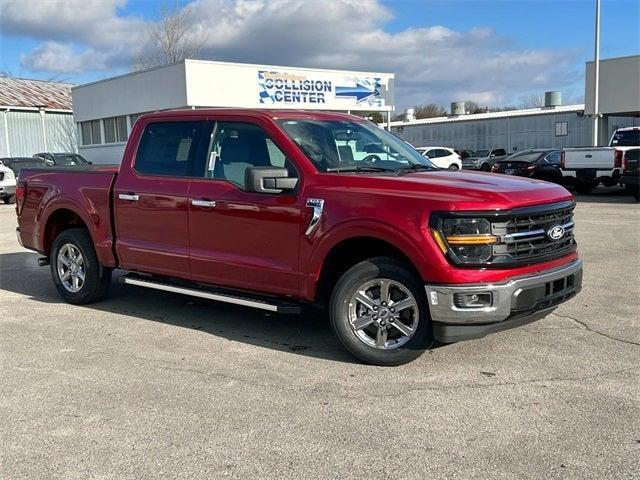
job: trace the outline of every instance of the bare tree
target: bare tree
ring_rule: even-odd
[[[524,95],[520,97],[520,101],[519,108],[526,109],[535,108],[539,108],[544,107],[544,95],[536,94],[530,94],[528,95]]]
[[[78,153],[78,128],[71,115],[65,115],[63,120],[62,118],[57,123],[55,135],[53,142],[49,149],[51,151],[57,151],[72,153]]]
[[[201,32],[194,32],[192,28],[192,10],[187,7],[180,9],[176,7],[172,9],[163,8],[161,12],[161,19],[149,27],[148,34],[149,45],[146,51],[136,59],[135,69],[138,70],[155,66],[173,63],[189,58],[198,58],[206,42],[206,35]]]
[[[447,114],[446,110],[442,106],[438,105],[431,103],[433,104],[421,105],[416,105],[414,108],[414,114],[416,119],[433,118],[446,116]]]

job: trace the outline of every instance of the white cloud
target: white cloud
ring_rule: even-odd
[[[572,87],[582,74],[573,71],[575,52],[557,50],[523,49],[514,47],[511,40],[501,36],[490,28],[479,27],[464,32],[437,25],[415,27],[392,33],[384,28],[393,13],[378,0],[335,0],[323,2],[311,0],[199,0],[185,6],[190,10],[193,37],[206,39],[202,57],[216,60],[391,72],[396,74],[397,103],[400,107],[431,102],[446,104],[450,101],[471,99],[480,103],[495,104],[517,100],[524,93]],[[24,67],[36,70],[64,73],[111,69],[131,64],[144,47],[145,21],[137,17],[120,15],[119,10],[127,0],[84,1],[76,0],[38,2],[38,8],[25,8],[25,0],[18,2],[0,0],[2,11],[0,23],[3,33],[41,39],[44,43],[22,57]]]

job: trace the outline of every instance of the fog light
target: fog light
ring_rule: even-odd
[[[454,294],[454,305],[458,308],[484,308],[492,306],[492,293],[488,292],[483,293],[458,293]]]

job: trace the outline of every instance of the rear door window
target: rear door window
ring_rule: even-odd
[[[193,176],[199,142],[203,127],[203,121],[177,121],[173,122],[163,122],[151,123],[146,126],[141,138],[135,162],[135,170],[140,173],[148,175],[173,176],[177,177],[188,176]]]

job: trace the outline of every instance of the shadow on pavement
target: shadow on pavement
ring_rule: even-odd
[[[623,187],[615,186],[617,187],[607,187],[599,186],[587,195],[580,195],[575,193],[575,191],[570,188],[569,189],[574,195],[577,202],[580,203],[609,203],[632,204],[638,204],[629,192],[628,194]]]
[[[301,315],[285,315],[265,313],[257,310],[160,291],[120,284],[117,278],[123,274],[116,273],[108,297],[100,303],[76,307],[121,315],[126,315],[147,320],[201,331],[230,340],[290,353],[350,363],[359,362],[344,350],[332,333],[328,320],[323,313],[311,310]],[[26,252],[0,253],[0,290],[26,295],[29,300],[51,304],[63,304],[51,280],[49,267],[37,267],[38,254]]]

